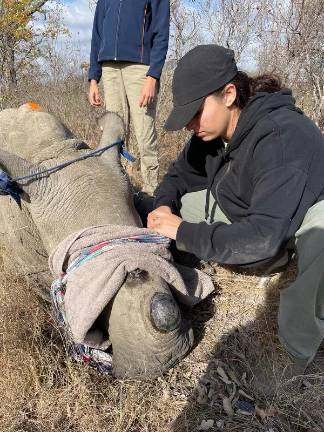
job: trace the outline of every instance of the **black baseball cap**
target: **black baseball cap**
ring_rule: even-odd
[[[179,130],[186,126],[196,114],[200,107],[205,97],[221,88],[233,79],[238,72],[233,51],[218,45],[213,44],[197,46],[184,55],[184,56],[179,62],[174,73],[172,86],[173,96],[173,108],[165,124],[165,129],[171,131]]]

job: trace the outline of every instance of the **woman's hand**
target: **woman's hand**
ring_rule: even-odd
[[[139,105],[141,108],[146,106],[153,102],[154,99],[156,94],[156,83],[157,79],[153,77],[149,76],[147,76],[141,92],[141,95],[139,101]]]
[[[162,206],[149,213],[147,220],[147,227],[159,233],[160,234],[175,240],[176,238],[178,228],[182,222],[181,218],[173,214],[172,213],[170,208],[166,206]]]
[[[92,106],[97,107],[101,106],[101,101],[99,93],[99,89],[98,84],[96,80],[91,80],[90,85],[88,98],[89,102]]]

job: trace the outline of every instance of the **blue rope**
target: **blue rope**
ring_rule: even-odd
[[[107,150],[113,147],[118,145],[120,154],[128,160],[133,162],[136,158],[129,153],[125,148],[123,140],[119,140],[96,150],[91,151],[88,153],[79,157],[63,163],[57,165],[41,171],[33,172],[27,175],[18,177],[12,178],[4,171],[0,170],[0,195],[10,195],[17,203],[20,208],[21,206],[21,200],[20,195],[22,191],[17,183],[18,183],[24,180],[30,180],[34,179],[39,180],[42,175],[48,175],[58,171],[63,168],[68,166],[74,163],[87,159],[94,156],[100,155]]]
[[[35,172],[27,175],[13,178],[11,182],[20,182],[24,180],[35,179],[39,179],[43,175],[48,175],[53,173],[72,164],[89,158],[94,156],[101,155],[102,153],[115,146],[120,146],[120,152],[122,155],[130,160],[129,157],[134,158],[123,148],[124,142],[121,140],[119,140],[102,148],[100,148],[92,151],[84,155],[66,162],[57,165],[44,170]]]

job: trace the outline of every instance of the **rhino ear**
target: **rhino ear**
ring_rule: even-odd
[[[37,167],[24,159],[16,155],[0,149],[0,168],[4,171],[15,181],[15,178],[24,176],[37,171]],[[22,181],[17,181],[17,185],[26,193],[31,196],[37,194],[37,182],[32,181],[28,180]]]
[[[97,121],[102,131],[102,135],[100,143],[98,147],[99,148],[103,147],[107,145],[116,141],[125,139],[126,131],[124,123],[122,119],[118,114],[111,112],[107,112]]]

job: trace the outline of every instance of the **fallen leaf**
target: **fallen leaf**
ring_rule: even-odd
[[[237,388],[235,383],[233,383],[233,386],[231,394],[229,397],[229,400],[232,402],[236,394],[236,392]]]
[[[229,369],[228,372],[228,374],[232,381],[236,383],[239,386],[241,386],[241,382],[240,381],[237,377],[234,371],[235,370]]]
[[[215,394],[215,390],[212,388],[211,388],[208,393],[208,397],[210,400],[214,398],[213,397]]]
[[[163,393],[162,398],[164,401],[168,400],[170,397],[169,391],[167,389],[163,389]]]
[[[226,384],[232,384],[232,382],[228,377],[224,369],[220,366],[218,366],[216,370],[222,381]]]
[[[234,411],[230,400],[228,397],[224,397],[223,400],[223,407],[226,414],[231,417],[234,415]]]
[[[252,416],[253,414],[253,413],[238,409],[237,409],[236,413],[239,414],[247,416]]]
[[[252,401],[255,399],[244,391],[245,390],[239,389],[238,392],[240,394],[246,398]]]
[[[216,426],[220,429],[223,429],[225,425],[225,421],[223,420],[219,420],[216,422]]]
[[[277,415],[277,411],[274,407],[270,406],[267,408],[265,408],[263,409],[257,406],[255,406],[255,413],[263,420],[269,417],[275,417],[273,416]]]
[[[197,402],[200,404],[204,404],[208,402],[208,398],[207,391],[206,387],[201,385],[198,385],[197,388]]]
[[[246,388],[247,386],[248,385],[246,380],[247,374],[245,371],[242,375],[241,380],[243,383]]]
[[[267,415],[265,410],[256,406],[255,408],[255,412],[257,415],[258,416],[263,420],[267,418]]]
[[[245,355],[241,352],[239,352],[235,350],[233,350],[233,354],[237,357],[243,360],[247,360],[246,359]]]
[[[308,389],[314,386],[310,383],[310,382],[305,379],[306,380],[302,380],[302,384]]]

